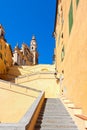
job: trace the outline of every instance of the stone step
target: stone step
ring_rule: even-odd
[[[67,114],[65,115],[69,115],[69,113],[64,111],[60,111],[54,110],[55,111],[49,110],[50,111],[46,110],[44,110],[42,111],[41,109],[41,113],[50,113],[51,115],[51,113],[64,115]]]
[[[54,115],[59,116],[63,116],[65,118],[67,116],[68,116],[70,115],[65,113],[63,114],[59,113],[61,114],[57,113],[51,113],[45,112],[47,113],[40,113],[39,116],[49,115],[56,116]]]
[[[78,130],[77,127],[71,117],[62,103],[59,99],[46,99],[43,106],[42,107],[38,118],[36,123],[35,128],[34,130]]]
[[[38,124],[34,127],[37,128],[72,128],[76,129],[78,128],[74,125],[70,125],[64,124],[60,125],[54,124],[40,124],[42,125]]]
[[[44,121],[41,125],[41,122],[37,122],[36,126],[53,126],[51,127],[56,126],[62,126],[60,127],[64,126],[67,127],[65,126],[72,127],[76,127],[74,123],[65,122],[67,123],[59,122],[53,122],[49,120],[49,122]]]
[[[73,124],[75,122],[73,120],[69,120],[61,119],[63,120],[55,119],[51,120],[53,119],[42,119],[42,120],[38,118],[37,123],[43,123],[47,122],[54,123],[60,123],[61,124],[62,123],[67,124],[65,123]]]
[[[73,123],[73,120],[71,119],[66,119],[68,120],[61,118],[63,119],[53,119],[49,117],[50,118],[45,118],[47,117],[43,118],[38,118],[37,122],[41,123],[39,122],[43,123],[44,122],[50,122],[63,123]]]
[[[52,107],[54,106],[45,106],[45,108],[40,109],[42,110],[46,109],[50,110],[54,109],[55,111],[57,109],[61,111],[64,110],[62,111],[67,111],[63,109],[65,108],[57,106]]]
[[[46,108],[42,108],[41,111],[44,110],[42,111],[46,110],[49,111],[53,111],[57,110],[59,112],[63,112],[63,111],[68,113],[64,108],[56,107],[44,107]]]
[[[76,128],[36,128],[33,130],[79,130]]]
[[[64,116],[66,117],[59,115],[44,115],[42,116],[37,117],[40,118],[48,118],[59,119],[63,119],[67,120],[68,119],[73,119],[69,116]]]
[[[65,108],[53,107],[55,108],[51,107],[44,107],[46,108],[42,108],[41,111],[44,110],[42,111],[46,110],[49,111],[53,111],[64,112],[62,111],[69,113],[65,110],[63,109]]]
[[[46,105],[42,107],[44,107],[48,106],[48,107],[52,106],[53,107],[64,108],[64,106],[60,104],[57,104],[57,102],[53,104],[52,102],[52,104],[48,103],[49,104],[45,103],[44,105]]]

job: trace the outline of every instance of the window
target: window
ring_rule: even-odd
[[[78,6],[79,0],[76,0],[76,6]]]
[[[29,57],[29,61],[32,62],[33,62],[33,61],[32,57]]]
[[[0,57],[2,60],[2,53],[0,51]]]
[[[5,58],[6,57],[6,53],[4,53]]]
[[[63,46],[61,54],[61,61],[65,60],[64,59],[65,54],[65,50],[64,46]]]
[[[4,60],[4,64],[6,64],[6,60]]]
[[[73,23],[73,9],[72,0],[71,1],[69,12],[69,17],[68,15],[69,19],[69,33],[70,35],[71,31]]]
[[[63,33],[62,31],[61,38],[63,38]]]

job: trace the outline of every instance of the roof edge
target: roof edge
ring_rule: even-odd
[[[55,32],[57,19],[57,15],[58,5],[58,0],[56,0],[56,6],[55,17],[54,26],[53,37],[55,37]]]

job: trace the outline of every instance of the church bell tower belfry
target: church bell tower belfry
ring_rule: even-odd
[[[30,43],[30,51],[33,55],[33,65],[39,64],[38,63],[38,59],[37,46],[36,40],[35,36],[32,36],[32,39]]]

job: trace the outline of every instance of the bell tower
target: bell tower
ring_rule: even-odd
[[[32,36],[32,39],[30,43],[30,51],[33,55],[33,65],[37,64],[37,57],[38,59],[37,52],[37,45],[35,36]]]
[[[30,51],[32,52],[36,51],[37,46],[35,36],[32,36],[32,39],[30,45]]]

